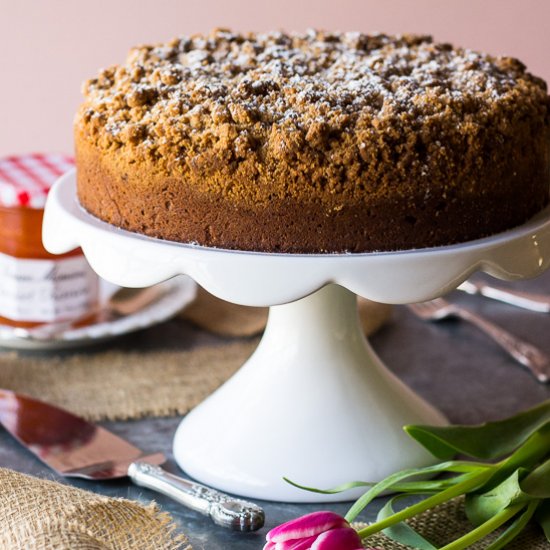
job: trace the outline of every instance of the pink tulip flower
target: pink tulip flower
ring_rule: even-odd
[[[357,533],[344,518],[332,512],[325,511],[311,513],[278,526],[268,532],[266,538],[267,542],[263,550],[363,550],[361,539]]]

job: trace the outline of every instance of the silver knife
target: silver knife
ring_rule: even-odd
[[[169,473],[159,466],[166,460],[162,453],[146,454],[120,437],[65,410],[30,397],[0,388],[0,423],[12,435],[47,465],[63,476],[99,480],[115,479],[128,476],[135,484],[155,490],[190,508],[210,517],[217,524],[241,532],[253,531],[263,527],[265,519],[263,510],[256,504],[232,497],[197,483]]]
[[[473,295],[477,294],[518,307],[533,311],[546,313],[550,312],[550,296],[536,294],[515,290],[495,287],[486,283],[474,281],[464,281],[457,289]]]

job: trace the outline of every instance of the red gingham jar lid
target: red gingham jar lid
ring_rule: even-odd
[[[0,206],[9,207],[25,207],[37,209],[43,209],[48,192],[55,181],[74,166],[74,159],[67,155],[52,153],[34,153],[25,155],[19,155],[0,158]]]

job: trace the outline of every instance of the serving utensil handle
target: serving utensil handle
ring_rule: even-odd
[[[230,529],[243,532],[254,531],[264,526],[265,516],[264,511],[254,503],[232,497],[228,495],[187,479],[174,475],[159,467],[143,462],[134,462],[129,466],[128,475],[133,482],[137,485],[149,488],[163,494],[184,505],[209,517],[217,524]]]
[[[550,383],[550,357],[534,346],[519,339],[507,331],[495,324],[483,318],[467,309],[462,308],[454,304],[453,309],[454,313],[461,318],[474,324],[483,331],[506,350],[520,363],[526,367],[535,376],[537,380],[543,383]]]
[[[550,296],[540,295],[512,289],[506,289],[492,286],[486,283],[480,282],[465,281],[457,288],[469,294],[479,294],[486,297],[518,307],[532,311],[550,313]]]

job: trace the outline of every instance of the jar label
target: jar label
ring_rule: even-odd
[[[0,253],[0,316],[17,321],[42,322],[50,322],[74,319],[92,311],[97,303],[99,288],[99,279],[83,255],[56,260],[38,259],[23,259]]]

